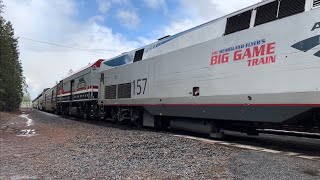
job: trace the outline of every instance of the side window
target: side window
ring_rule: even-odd
[[[62,94],[63,84],[61,82],[59,85],[59,92],[57,93]]]
[[[136,62],[141,61],[144,53],[144,49],[140,49],[142,50],[139,50],[135,52],[134,61],[132,62]]]
[[[74,92],[76,91],[75,86],[75,80],[71,80],[70,84],[71,86],[71,90],[69,91]]]
[[[100,82],[104,84],[104,79],[105,81],[104,74],[104,73],[101,73]]]
[[[248,10],[250,11],[247,11],[229,18],[227,19],[227,23],[226,27],[225,34],[226,35],[239,31],[247,29],[250,27],[250,22],[251,18],[252,10]]]

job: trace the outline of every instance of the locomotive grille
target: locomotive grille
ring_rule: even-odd
[[[113,86],[106,86],[105,89],[105,99],[116,99],[116,85],[111,85]]]
[[[278,7],[278,1],[274,1],[274,2],[261,6],[257,8],[257,13],[255,22],[255,26],[266,23],[273,21],[277,19]]]
[[[280,1],[279,18],[289,17],[287,16],[289,16],[300,13],[304,12],[305,8],[305,0],[282,0]]]
[[[250,22],[252,10],[251,10],[244,12],[240,14],[234,16],[227,19],[227,23],[225,31],[225,35],[226,35],[239,31],[247,29],[250,27]]]
[[[119,84],[118,87],[118,99],[127,98],[131,98],[131,83],[126,83],[124,84]]]
[[[313,7],[319,7],[320,5],[320,0],[314,0],[313,5]]]

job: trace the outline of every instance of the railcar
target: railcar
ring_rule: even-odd
[[[35,101],[36,103],[36,109],[40,110],[40,104],[39,99],[41,95],[39,95]]]
[[[320,73],[320,0],[266,0],[249,7],[172,36],[167,36],[151,44],[106,60],[100,60],[62,79],[56,86],[37,98],[38,108],[42,109],[43,105],[41,102],[45,99],[49,108],[51,102],[51,111],[55,106],[58,113],[86,118],[107,120],[131,123],[141,126],[179,129],[209,134],[214,137],[221,137],[224,129],[243,132],[250,134],[257,134],[257,129],[272,128],[302,127],[304,131],[319,131],[320,123],[320,82],[317,77]]]
[[[320,82],[317,78],[320,74],[320,0],[267,0],[257,4],[191,29],[172,36],[167,36],[154,43],[103,62],[100,69],[99,104],[99,114],[101,119],[120,121],[129,121],[146,126],[157,127],[168,127],[206,133],[215,135],[223,129],[242,131],[255,134],[257,128],[290,125],[308,128],[320,127],[320,109]]]
[[[32,106],[34,109],[38,109],[38,97],[36,98],[32,101]]]
[[[32,106],[33,104],[33,108],[40,110],[45,110],[46,108],[45,104],[46,104],[45,94],[48,89],[49,91],[49,88],[45,88],[33,101]]]
[[[41,95],[38,100],[38,110],[43,110],[44,109],[43,106],[43,99],[44,99]]]
[[[56,110],[56,103],[57,85],[52,88],[46,91],[44,95],[44,99],[45,105],[43,106],[45,106],[44,110],[50,112],[54,112],[55,114]]]
[[[71,74],[67,77],[61,80],[56,87],[57,88],[56,101],[57,112],[60,114],[69,115],[79,116],[85,118],[92,118],[96,117],[95,113],[98,112],[97,109],[98,92],[99,80],[98,71],[103,60],[101,59],[94,63],[87,66],[83,68],[78,71]]]
[[[45,108],[45,104],[44,93],[41,93],[41,94],[38,100],[38,109],[43,111]]]

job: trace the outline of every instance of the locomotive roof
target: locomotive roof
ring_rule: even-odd
[[[207,22],[194,27],[184,31],[178,33],[171,36],[172,35],[168,35],[161,38],[157,41],[153,43],[143,46],[127,52],[122,53],[117,56],[107,59],[104,61],[109,61],[117,58],[134,52],[149,46],[161,42],[159,43],[167,41],[169,39],[171,39],[195,30],[206,26],[210,24],[214,23],[222,19],[225,19],[241,13],[247,11],[251,9],[254,9],[258,7],[269,3],[278,0],[262,0],[262,1],[247,7],[236,11],[223,16]]]
[[[62,78],[61,81],[74,75],[82,71],[92,67],[100,67],[102,62],[104,61],[104,59],[100,59],[96,61],[92,64],[88,64],[88,65],[83,67],[67,76]]]

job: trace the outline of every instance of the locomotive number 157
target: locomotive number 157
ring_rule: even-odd
[[[135,80],[132,82],[133,90],[133,95],[141,95],[145,94],[145,92],[147,84],[147,78],[142,78],[144,79],[139,79]]]

